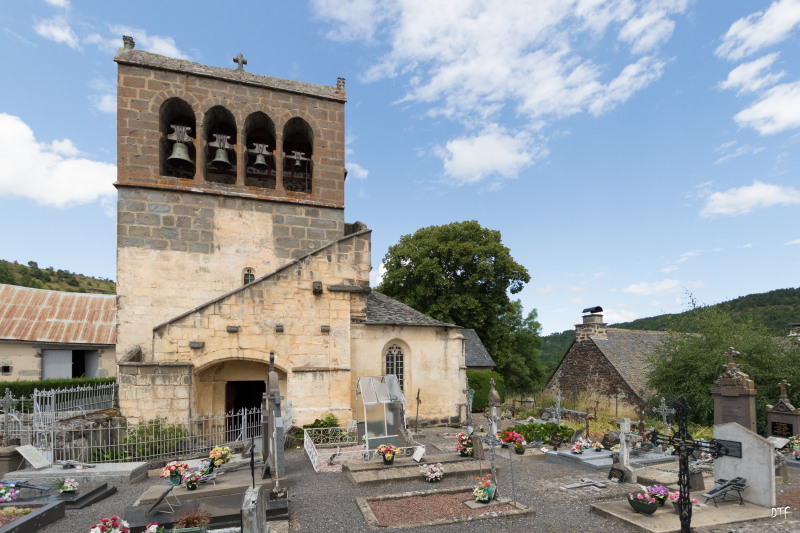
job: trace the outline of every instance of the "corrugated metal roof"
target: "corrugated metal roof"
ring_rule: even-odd
[[[0,340],[11,340],[49,343],[72,344],[114,345],[116,341],[116,295],[110,295],[75,293],[52,291],[0,284]]]

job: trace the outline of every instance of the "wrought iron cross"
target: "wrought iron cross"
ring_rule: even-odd
[[[662,421],[662,425],[664,432],[672,430],[671,426],[668,426],[668,415],[675,415],[675,409],[668,406],[664,397],[661,397],[659,407],[653,409],[654,413],[660,414]]]
[[[240,52],[233,58],[233,62],[238,64],[237,65],[237,70],[239,71],[243,71],[243,66],[247,64],[247,61]]]
[[[691,409],[685,397],[681,396],[678,401],[675,410],[678,429],[673,435],[668,436],[654,431],[650,437],[652,443],[662,446],[666,445],[675,447],[678,452],[679,460],[679,477],[678,481],[679,491],[678,506],[681,524],[681,533],[690,533],[692,510],[689,491],[689,456],[695,451],[707,452],[714,458],[721,456],[728,455],[729,452],[727,448],[714,439],[709,442],[694,440],[688,431],[688,417]]]

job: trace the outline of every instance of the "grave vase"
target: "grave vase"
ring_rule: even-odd
[[[383,459],[383,464],[386,465],[393,465],[394,460],[394,456],[390,457],[392,458],[387,459],[387,458],[384,454]]]
[[[178,474],[169,476],[169,483],[175,486],[179,486],[181,484],[182,480],[182,476],[178,473]]]
[[[187,482],[186,485],[187,490],[195,490],[198,488],[198,484],[195,482]]]
[[[516,454],[521,455],[523,455],[525,452],[525,447],[515,447],[514,449]]]
[[[466,449],[459,450],[461,451],[459,452],[461,457],[467,457],[472,455],[472,450],[468,449],[464,448]]]
[[[654,513],[658,509],[658,505],[654,503],[652,504],[629,498],[628,501],[633,510],[638,513],[649,515]]]

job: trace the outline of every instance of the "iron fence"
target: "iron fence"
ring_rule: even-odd
[[[32,403],[34,424],[39,427],[49,426],[56,421],[77,415],[108,408],[114,407],[118,385],[114,382],[105,384],[81,386],[68,389],[46,390],[40,391],[36,388],[31,397]]]
[[[367,462],[371,460],[377,460],[376,454],[367,450],[366,444],[362,444],[358,442],[357,434],[354,428],[333,427],[329,428],[318,428],[304,429],[304,449],[311,462],[315,472],[332,472],[341,471],[341,464],[351,462]],[[417,445],[399,447],[402,455],[411,456],[418,449]]]

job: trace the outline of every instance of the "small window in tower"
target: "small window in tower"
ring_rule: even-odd
[[[0,374],[5,375],[9,375],[12,373],[13,367],[9,365],[4,365],[0,366]]]
[[[249,269],[245,269],[244,274],[243,280],[245,285],[252,283],[255,279],[254,272],[252,269],[248,268]]]
[[[386,374],[391,374],[395,375],[402,390],[404,385],[404,358],[402,348],[397,345],[390,345],[385,356],[386,368]]]

